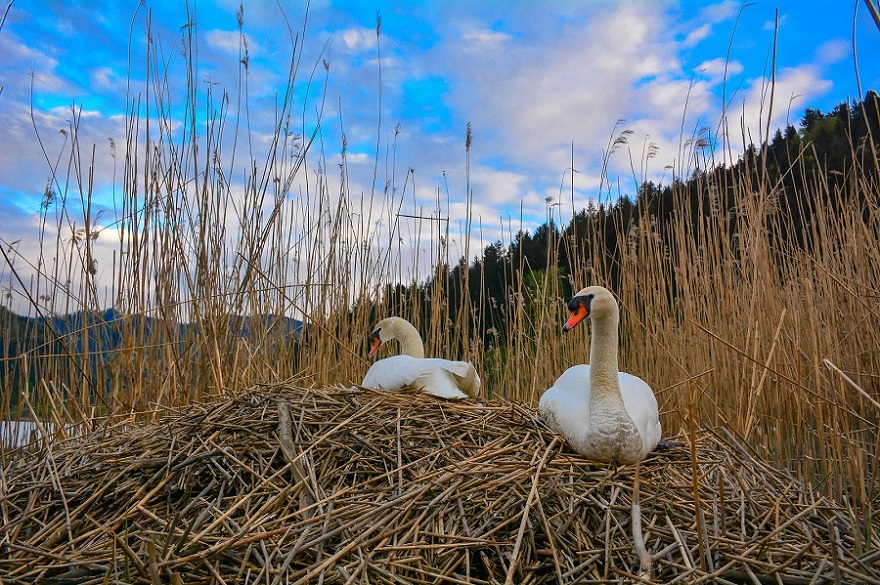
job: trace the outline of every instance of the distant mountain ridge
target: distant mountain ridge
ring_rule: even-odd
[[[95,374],[106,366],[118,350],[137,348],[145,344],[186,344],[199,335],[198,326],[187,323],[168,324],[165,320],[140,314],[128,315],[112,308],[101,311],[80,311],[64,315],[53,315],[45,318],[22,316],[0,306],[0,388],[11,388],[15,393],[20,383],[19,377],[22,359],[30,360],[29,375],[31,385],[39,381],[39,356],[88,356],[89,369]],[[298,340],[303,333],[304,324],[301,320],[271,315],[260,315],[255,317],[234,316],[229,318],[229,333],[243,339],[257,343],[262,342],[261,332],[271,331],[274,341],[277,335],[286,340]]]

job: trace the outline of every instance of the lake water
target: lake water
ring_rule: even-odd
[[[0,439],[7,448],[18,448],[26,445],[41,438],[41,433],[34,421],[21,420],[23,421],[0,421]],[[51,423],[42,423],[45,429],[51,433],[53,426]]]

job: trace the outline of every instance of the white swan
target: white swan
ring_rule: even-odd
[[[568,304],[571,316],[562,329],[566,332],[588,316],[592,324],[590,364],[574,366],[565,371],[541,397],[539,407],[542,417],[553,429],[562,434],[575,451],[597,461],[614,461],[629,464],[638,462],[657,446],[661,436],[658,405],[650,386],[638,377],[618,370],[618,336],[619,314],[618,304],[607,289],[597,286],[581,289]]]
[[[639,498],[639,476],[640,462],[660,442],[661,430],[657,401],[649,385],[638,377],[618,371],[619,311],[618,304],[607,289],[594,285],[578,292],[568,304],[571,315],[563,327],[565,333],[589,316],[592,324],[590,364],[574,366],[565,371],[542,396],[539,405],[540,413],[549,426],[564,436],[567,442],[579,453],[593,460],[636,464],[632,503],[632,528],[635,547],[640,563],[640,575],[650,580],[652,558],[645,548],[642,534]]]
[[[377,361],[370,367],[361,384],[365,388],[384,390],[398,390],[406,388],[415,388],[438,397],[459,399],[478,396],[481,381],[473,365],[462,361],[453,361],[437,358],[425,358],[422,340],[414,326],[406,320],[399,317],[390,317],[379,321],[370,336],[371,342],[369,357],[374,357],[380,346],[391,339],[397,339],[401,346],[401,355],[385,358]]]

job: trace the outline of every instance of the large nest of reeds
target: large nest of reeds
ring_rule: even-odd
[[[414,393],[383,393],[346,388],[306,389],[278,385],[200,404],[149,426],[109,425],[17,457],[3,469],[0,538],[1,583],[544,583],[602,583],[631,580],[638,563],[632,544],[630,512],[634,468],[592,463],[574,453],[539,422],[533,409],[508,401],[452,402]],[[879,582],[878,553],[858,553],[858,531],[833,503],[808,492],[788,474],[757,459],[725,432],[702,430],[693,449],[690,444],[650,456],[642,464],[640,493],[645,543],[653,558],[654,578],[661,582],[708,580],[757,583]]]

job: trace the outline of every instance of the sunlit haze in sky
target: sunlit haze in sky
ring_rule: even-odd
[[[440,213],[455,232],[465,221],[468,186],[473,196],[473,228],[484,244],[510,236],[506,225],[532,230],[552,215],[559,224],[597,198],[633,195],[642,179],[666,183],[695,167],[694,137],[708,140],[698,153],[720,164],[742,150],[744,130],[758,144],[771,113],[770,130],[799,122],[806,108],[828,109],[880,88],[880,33],[862,0],[719,1],[480,1],[466,0],[349,2],[345,1],[191,0],[189,17],[181,0],[14,1],[0,33],[0,244],[19,258],[15,269],[25,276],[33,272],[21,258],[35,263],[42,197],[49,184],[78,202],[91,177],[92,209],[108,227],[118,214],[126,119],[135,109],[143,116],[148,99],[145,66],[149,47],[166,71],[174,136],[182,135],[187,63],[184,39],[192,33],[198,50],[194,55],[201,113],[226,108],[227,137],[240,122],[234,165],[246,170],[249,157],[263,162],[293,58],[298,64],[292,106],[294,131],[307,137],[320,128],[309,172],[325,164],[328,181],[339,183],[343,132],[347,145],[348,193],[357,198],[380,192],[393,173],[396,189],[406,189],[401,214]],[[602,181],[603,161],[612,139],[625,129],[633,132],[608,158],[607,175]],[[98,240],[106,268],[114,239]],[[0,267],[0,286],[10,287],[10,266]],[[71,153],[71,124],[77,124],[78,152]],[[464,147],[468,123],[473,133],[469,154]],[[775,56],[775,86],[770,104],[770,84]],[[223,162],[231,164],[232,146],[227,146]],[[730,148],[722,148],[726,127]]]

